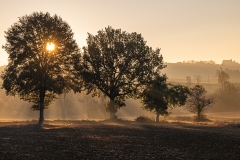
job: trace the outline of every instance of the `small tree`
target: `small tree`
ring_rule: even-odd
[[[216,110],[227,111],[239,111],[240,109],[239,105],[240,103],[240,98],[239,100],[240,94],[240,83],[237,83],[225,82],[224,86],[224,90],[222,90],[222,88],[217,89],[215,93],[216,101],[216,106],[218,106],[219,107],[215,108]]]
[[[200,75],[196,75],[194,76],[196,79],[196,81],[198,85],[199,85],[202,79],[202,76]]]
[[[196,85],[191,88],[190,89],[190,93],[185,106],[187,110],[195,114],[197,114],[197,120],[199,120],[199,121],[203,119],[203,112],[210,106],[214,103],[214,97],[212,96],[207,97],[207,92],[203,86],[201,85]]]
[[[155,113],[156,115],[156,122],[159,122],[159,116],[162,115],[167,115],[169,114],[168,109],[169,107],[180,106],[184,105],[187,98],[187,95],[189,92],[187,87],[180,85],[175,85],[165,82],[168,80],[167,79],[166,75],[160,76],[161,75],[156,75],[154,79],[147,85],[141,96],[142,96],[142,98],[143,108],[150,111]]]
[[[221,70],[217,70],[218,82],[222,87],[222,91],[223,90],[225,89],[225,85],[229,82],[229,77],[230,79],[229,75],[230,74],[228,74],[222,70],[222,68],[219,69]]]
[[[52,16],[48,13],[41,13],[34,12],[33,14],[20,17],[18,22],[11,26],[5,33],[6,43],[3,47],[9,55],[8,59],[9,63],[1,76],[3,80],[3,87],[8,95],[19,95],[21,99],[34,103],[33,109],[40,109],[40,116],[39,121],[41,124],[44,120],[43,111],[56,96],[56,94],[61,94],[64,89],[72,87],[72,82],[76,80],[74,78],[73,61],[74,57],[79,58],[79,49],[73,37],[73,33],[69,25],[59,17],[56,15]]]
[[[192,81],[190,76],[186,76],[187,85],[189,88],[192,84]]]
[[[104,30],[100,30],[96,36],[88,34],[87,42],[87,46],[82,49],[84,49],[83,58],[83,62],[77,60],[75,67],[79,72],[79,76],[83,78],[85,83],[85,88],[94,96],[98,95],[100,90],[101,92],[110,99],[107,110],[110,112],[110,119],[114,118],[118,108],[125,106],[124,102],[126,98],[135,97],[140,87],[150,80],[155,72],[160,70],[160,69],[164,68],[162,55],[160,53],[160,49],[153,50],[152,48],[147,46],[141,34],[137,34],[136,32],[130,33],[125,32],[120,29],[113,29],[112,27],[108,27]]]

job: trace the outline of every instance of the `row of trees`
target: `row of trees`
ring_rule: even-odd
[[[226,110],[230,111],[234,111],[238,110],[239,99],[240,93],[240,87],[239,83],[234,83],[230,82],[230,77],[229,73],[238,73],[238,70],[225,69],[224,71],[221,67],[220,69],[216,71],[216,75],[218,78],[218,82],[220,86],[211,96],[205,96],[207,92],[203,86],[199,87],[198,89],[194,87],[190,89],[193,91],[194,90],[200,92],[198,94],[202,93],[204,96],[202,97],[205,102],[202,102],[202,104],[207,104],[206,105],[202,105],[202,107],[197,107],[197,105],[191,105],[193,106],[189,105],[186,106],[188,111],[195,113],[197,113],[199,120],[203,116],[203,112],[212,104],[216,101],[216,105],[215,109],[212,110],[215,111],[226,111]],[[187,76],[187,78],[186,76],[187,86],[191,86],[191,77]],[[198,97],[196,92],[194,97]],[[197,79],[196,75],[195,78]]]
[[[211,64],[215,65],[216,63],[216,62],[212,60],[208,61],[202,61],[204,60],[198,61],[191,60],[187,61],[183,61],[182,63],[189,63],[193,64],[197,63],[206,64]]]
[[[186,76],[186,84],[189,88],[191,86],[193,82],[192,83],[192,78],[190,76]],[[202,76],[200,75],[194,75],[195,80],[196,78],[196,83],[199,85],[202,79]]]
[[[48,13],[35,13],[21,17],[18,22],[11,26],[5,33],[6,43],[3,47],[9,55],[9,62],[1,77],[4,81],[2,86],[6,91],[7,95],[18,95],[22,99],[33,103],[32,109],[40,110],[40,116],[39,121],[41,124],[44,120],[44,116],[43,112],[59,94],[66,94],[72,90],[76,92],[86,91],[93,96],[99,96],[103,95],[109,98],[107,109],[110,113],[110,119],[115,118],[115,114],[120,107],[125,106],[125,98],[141,98],[145,109],[156,112],[156,121],[159,121],[159,116],[168,114],[168,108],[171,107],[184,105],[189,95],[194,96],[199,104],[195,104],[195,100],[191,99],[187,101],[192,105],[202,106],[210,104],[212,101],[200,101],[202,94],[206,92],[198,85],[193,89],[189,89],[185,86],[168,83],[166,75],[160,75],[160,70],[166,67],[163,63],[163,58],[158,48],[155,50],[148,46],[141,35],[135,32],[131,33],[108,27],[103,30],[98,31],[97,35],[88,34],[87,43],[82,52],[73,38],[73,32],[68,24],[56,15],[52,16]],[[196,95],[194,89],[202,93]]]
[[[170,109],[176,106],[183,106],[189,111],[197,115],[197,120],[200,121],[205,119],[204,115],[203,114],[206,109],[213,104],[214,104],[215,100],[214,96],[210,95],[207,95],[207,91],[205,89],[202,85],[194,85],[193,87],[189,88],[185,86],[181,85],[175,85],[166,82],[167,78],[166,75],[161,76],[157,75],[150,83],[148,87],[144,90],[142,94],[142,98],[143,108],[150,111],[155,113],[156,115],[156,122],[160,121],[159,120],[159,115],[163,115],[164,116],[169,115],[169,109]]]
[[[221,87],[216,91],[215,96],[217,100],[218,104],[217,103],[218,107],[217,109],[220,111],[226,110],[226,107],[228,111],[235,111],[239,110],[239,105],[238,105],[240,102],[239,96],[240,98],[240,85],[239,83],[235,83],[230,81],[230,74],[229,74],[231,70],[227,69],[223,70],[220,67],[220,70],[217,70],[218,81]],[[234,77],[231,73],[231,78]],[[233,71],[236,72],[238,71]]]
[[[18,22],[13,24],[5,33],[6,43],[3,48],[9,55],[9,62],[1,77],[3,80],[3,87],[6,91],[7,95],[18,95],[21,99],[34,103],[33,108],[40,110],[40,116],[39,120],[40,124],[44,121],[43,110],[56,98],[58,94],[67,93],[71,90],[78,92],[85,90],[94,96],[98,96],[102,93],[110,99],[108,106],[110,113],[110,118],[114,118],[118,108],[125,105],[124,100],[127,98],[138,98],[142,89],[150,82],[154,75],[159,74],[161,69],[165,67],[163,64],[163,58],[160,53],[160,49],[155,50],[148,46],[141,35],[134,32],[130,33],[109,27],[102,30],[98,31],[97,35],[88,34],[87,43],[82,52],[73,38],[73,33],[69,25],[57,15],[52,16],[48,13],[39,13],[35,12],[32,14],[20,17]]]
[[[160,82],[164,81],[165,77],[158,78],[159,83],[157,83],[157,79],[154,79],[151,85],[151,89],[143,92],[143,104],[144,104],[143,108],[152,112],[156,112],[156,121],[159,121],[159,115],[163,115],[165,116],[169,114],[169,108],[172,108],[174,106],[183,106],[189,111],[196,114],[196,120],[201,121],[206,119],[204,113],[207,109],[213,105],[217,101],[214,111],[234,111],[239,110],[239,105],[238,107],[239,101],[240,91],[240,87],[239,83],[234,83],[230,82],[230,74],[237,74],[240,72],[237,70],[226,69],[223,71],[221,67],[220,70],[217,70],[216,74],[218,78],[218,83],[222,86],[212,94],[208,94],[204,86],[200,84],[202,76],[196,75],[193,77],[196,78],[197,84],[191,87],[192,81],[191,77],[187,75],[186,80],[187,81],[186,85],[191,88],[185,88],[185,91],[181,90],[186,96],[178,101],[179,102],[174,104],[174,101],[171,101],[171,90],[166,91],[168,83],[160,83]],[[179,96],[174,94],[173,98],[177,98]],[[236,77],[233,75],[231,76],[234,78]],[[177,85],[174,86],[177,87]]]

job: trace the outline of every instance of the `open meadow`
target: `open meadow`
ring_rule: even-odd
[[[240,159],[240,123],[195,123],[163,122],[158,124],[154,123],[144,123],[129,121],[121,121],[117,122],[103,121],[46,121],[41,127],[37,121],[29,121],[9,122],[0,122],[0,159],[88,159],[230,159]]]

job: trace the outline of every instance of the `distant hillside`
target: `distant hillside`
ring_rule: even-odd
[[[230,75],[230,81],[233,82],[240,82],[240,64],[232,60],[224,60],[223,59],[222,64],[215,64],[214,61],[208,61],[212,63],[210,63],[202,61],[198,62],[194,61],[183,62],[173,63],[166,63],[164,64],[168,66],[162,70],[162,73],[166,73],[170,81],[178,82],[182,82],[185,83],[186,81],[186,76],[190,76],[192,78],[192,82],[195,83],[196,79],[193,77],[196,75],[200,75],[202,78],[201,82],[204,83],[217,83],[217,80],[216,71],[221,69],[219,68],[221,68],[227,73]],[[0,73],[2,73],[2,72],[6,66],[0,66]]]
[[[200,62],[190,63],[184,63],[180,62],[176,63],[164,63],[168,66],[166,68],[162,70],[162,73],[166,73],[170,81],[186,81],[186,76],[190,76],[191,77],[193,82],[195,81],[194,76],[199,74],[202,78],[202,82],[205,83],[217,83],[217,80],[216,71],[221,69],[219,68],[221,68],[225,71],[230,75],[230,81],[235,82],[240,82],[240,71],[240,64],[236,63],[235,61],[229,60],[224,60],[222,64],[213,64]],[[237,75],[235,74],[239,74],[239,76]]]

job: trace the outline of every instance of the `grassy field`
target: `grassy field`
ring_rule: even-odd
[[[111,122],[107,121],[47,121],[42,125],[38,125],[36,121],[24,121],[20,122],[0,122],[0,159],[86,159],[185,159],[240,159],[240,123],[227,124],[221,123],[178,123],[162,122],[158,124],[154,123],[143,123],[128,121]]]

